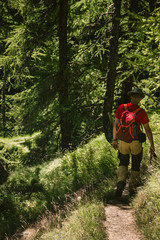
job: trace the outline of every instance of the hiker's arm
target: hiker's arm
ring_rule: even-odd
[[[116,117],[114,122],[113,129],[113,143],[112,144],[115,149],[119,148],[118,147],[118,143],[116,139],[117,139],[116,132],[116,127],[119,121],[118,117],[117,119]]]
[[[153,138],[152,132],[150,128],[149,123],[145,124],[144,123],[144,128],[148,138],[150,142],[150,153],[154,153],[155,151],[154,143]]]

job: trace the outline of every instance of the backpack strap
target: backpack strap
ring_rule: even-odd
[[[136,114],[140,111],[143,110],[139,107],[133,111],[132,112]],[[126,111],[128,111],[128,105],[127,104],[123,104],[125,112]]]
[[[140,107],[135,110],[133,112],[136,114],[142,110]]]
[[[127,104],[123,104],[125,112],[126,111],[128,110],[128,105]]]

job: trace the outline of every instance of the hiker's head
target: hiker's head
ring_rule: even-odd
[[[145,95],[144,94],[140,88],[134,88],[133,90],[128,92],[128,94],[131,98],[131,101],[133,101],[137,103],[137,104],[143,99]]]

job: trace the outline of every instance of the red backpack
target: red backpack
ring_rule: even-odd
[[[122,114],[118,124],[117,131],[117,137],[121,140],[129,143],[130,142],[137,137],[140,132],[140,127],[139,129],[136,122],[137,114],[138,112],[139,114],[142,109],[140,108],[138,108],[132,112],[128,110],[128,108],[127,104],[124,104],[124,108],[125,110]]]

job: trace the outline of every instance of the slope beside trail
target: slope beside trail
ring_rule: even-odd
[[[128,203],[128,199],[126,195],[127,194],[125,191],[125,196],[123,195],[121,199],[117,200],[113,200],[108,203],[105,207],[105,210],[106,220],[104,223],[104,225],[106,229],[107,240],[143,240],[143,238],[140,232],[136,223],[136,218],[134,213],[134,209],[130,207]]]

